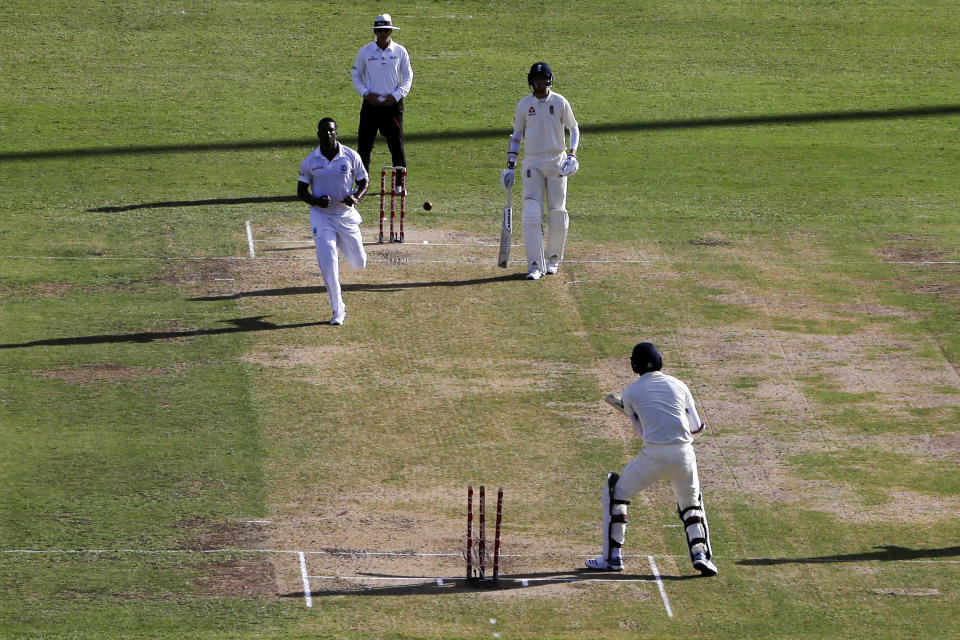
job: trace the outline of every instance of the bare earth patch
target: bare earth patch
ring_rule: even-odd
[[[205,598],[273,598],[277,596],[275,558],[268,555],[263,556],[225,557],[220,556],[218,560],[210,560],[190,566],[202,573],[192,583],[199,591],[199,596]]]
[[[254,598],[275,597],[277,593],[276,582],[276,558],[270,554],[248,554],[215,553],[219,551],[234,549],[240,550],[263,549],[266,538],[261,524],[230,520],[189,519],[178,523],[173,526],[195,534],[182,545],[184,549],[214,552],[203,556],[203,561],[188,566],[198,571],[199,575],[193,580],[193,584],[198,590],[201,598],[225,598],[248,597]]]
[[[677,336],[679,348],[691,362],[711,364],[697,368],[690,382],[709,430],[698,442],[698,456],[705,484],[711,493],[746,492],[771,502],[793,502],[852,522],[900,520],[904,507],[916,514],[935,514],[960,507],[960,500],[908,492],[890,492],[891,501],[879,507],[864,507],[855,493],[828,480],[803,479],[792,473],[787,459],[802,453],[846,450],[850,447],[877,447],[898,452],[915,440],[910,437],[852,436],[825,422],[816,403],[806,395],[804,380],[823,380],[846,392],[876,397],[871,404],[887,411],[903,411],[904,407],[951,406],[957,396],[928,390],[936,387],[957,387],[954,371],[945,362],[934,368],[928,359],[909,355],[922,351],[915,342],[902,339],[895,345],[887,335],[869,333],[847,336],[829,336],[757,330],[702,333],[687,332]],[[922,438],[914,448],[920,460],[958,455],[955,436],[932,443]],[[901,366],[890,368],[886,349],[895,349]],[[737,378],[754,381],[741,387],[729,383]]]
[[[938,596],[943,594],[937,589],[915,588],[889,588],[887,589],[871,589],[870,591],[875,594],[880,595],[904,596],[913,597]]]
[[[143,367],[109,363],[94,365],[84,365],[77,367],[62,367],[40,372],[36,375],[44,378],[64,380],[82,386],[101,386],[123,380],[136,380],[152,378],[161,375],[166,375],[174,371],[174,367],[157,368],[153,367]]]

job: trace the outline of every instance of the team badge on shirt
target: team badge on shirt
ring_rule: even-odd
[[[529,109],[528,114],[531,115],[536,115],[536,110],[534,106],[531,106]]]

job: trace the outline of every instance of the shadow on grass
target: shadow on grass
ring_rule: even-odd
[[[200,206],[251,204],[274,202],[300,202],[299,197],[295,195],[285,196],[243,197],[229,198],[219,198],[196,200],[187,200],[165,201],[113,206],[106,206],[88,209],[85,212],[109,213],[114,212],[121,212],[139,209],[166,208]]]
[[[941,105],[865,110],[850,110],[696,118],[610,123],[593,125],[581,124],[580,131],[589,134],[617,133],[639,131],[770,125],[801,124],[821,122],[892,119],[960,115],[960,104]],[[93,156],[236,151],[256,149],[311,148],[317,145],[316,137],[242,142],[182,144],[176,145],[148,145],[116,147],[61,149],[0,153],[0,162],[57,158],[71,158]],[[502,138],[511,132],[506,128],[410,133],[405,137],[408,142],[443,140]],[[355,146],[355,140],[345,136],[341,141],[351,147]]]
[[[581,125],[580,130],[588,134],[621,133],[626,132],[745,126],[769,126],[826,122],[895,119],[960,115],[960,104],[868,110],[855,110],[675,119]],[[316,138],[296,138],[245,142],[161,145],[68,149],[0,153],[0,162],[54,158],[71,158],[91,156],[213,152],[287,148],[311,148],[317,145]],[[98,207],[85,210],[100,213],[122,212],[139,209],[288,202],[299,201],[296,195],[222,198],[152,202]],[[445,140],[498,138],[509,134],[507,129],[474,129],[470,130],[412,133],[406,136],[407,142]],[[340,141],[352,147],[356,146],[355,140],[345,137]]]
[[[124,343],[148,343],[153,341],[201,336],[227,334],[241,332],[285,330],[322,325],[327,325],[329,321],[319,321],[279,325],[262,319],[269,316],[254,316],[221,321],[234,325],[230,327],[176,331],[145,332],[68,337],[37,340],[28,342],[0,344],[0,349],[21,348],[43,346],[58,346]]]
[[[607,582],[656,582],[656,577],[651,574],[626,574],[592,571],[585,568],[574,571],[565,571],[523,574],[504,576],[497,583],[490,580],[478,582],[461,579],[443,578],[443,585],[438,584],[437,578],[376,573],[358,573],[357,578],[396,580],[422,580],[413,584],[377,586],[373,585],[355,585],[345,588],[311,589],[310,597],[354,595],[369,596],[400,596],[438,594],[444,591],[461,593],[470,592],[528,590],[560,584],[582,583],[600,579]],[[700,574],[677,576],[660,576],[660,581],[681,581],[703,578]],[[305,593],[301,591],[279,594],[284,598],[303,598]]]
[[[880,551],[838,555],[798,558],[753,558],[737,561],[738,565],[755,566],[791,564],[834,563],[843,562],[896,561],[960,556],[960,546],[931,549],[913,549],[892,545],[874,546]]]
[[[462,280],[372,284],[372,283],[342,284],[342,291],[378,291],[389,292],[415,288],[430,287],[454,287],[478,285],[527,279],[525,273],[519,272],[500,276]],[[189,298],[188,301],[219,301],[243,298],[300,295],[317,295],[326,293],[326,287],[321,285],[314,286],[303,286],[247,291],[224,295]]]
[[[234,326],[217,328],[173,331],[141,332],[121,334],[107,334],[43,339],[26,342],[0,344],[0,349],[26,348],[31,347],[81,345],[121,343],[147,343],[160,340],[256,331],[270,331],[301,328],[328,324],[327,320],[288,324],[277,324],[262,319],[270,316],[262,315],[221,321]],[[464,280],[382,284],[347,284],[342,286],[343,291],[370,291],[393,292],[411,288],[468,286],[526,279],[524,273],[515,273],[502,276]],[[227,295],[190,298],[189,301],[216,301],[252,297],[295,295],[317,295],[326,293],[326,286],[306,286],[243,292]]]

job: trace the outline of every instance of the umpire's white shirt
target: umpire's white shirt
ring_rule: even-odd
[[[678,379],[657,370],[640,376],[637,380],[624,390],[621,396],[625,412],[642,438],[645,446],[649,444],[689,444],[693,442],[693,433],[700,429],[701,423],[695,408],[694,401],[687,385]]]
[[[360,224],[360,217],[355,208],[346,204],[341,201],[355,191],[355,182],[369,178],[368,174],[362,163],[358,153],[342,144],[339,144],[339,151],[331,161],[326,158],[319,147],[312,151],[300,165],[298,182],[310,184],[312,196],[319,197],[326,195],[330,197],[331,203],[325,209],[315,205],[310,206],[311,214],[320,214],[328,216],[345,216],[356,219],[348,221],[356,224]]]
[[[562,162],[566,148],[565,129],[570,130],[571,134],[579,129],[570,104],[561,94],[552,91],[543,99],[539,99],[531,93],[518,102],[515,113],[513,139],[523,140],[524,150],[523,164],[539,168],[548,168]]]
[[[354,89],[362,96],[372,93],[384,96],[391,95],[398,101],[408,95],[412,87],[413,73],[408,52],[404,47],[392,41],[386,49],[381,49],[375,41],[359,49],[351,73]]]

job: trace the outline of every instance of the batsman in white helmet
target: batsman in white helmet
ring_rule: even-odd
[[[611,393],[605,400],[626,415],[643,441],[643,447],[635,458],[626,465],[620,473],[608,473],[602,488],[603,522],[603,555],[586,561],[587,567],[595,570],[622,571],[624,567],[621,552],[625,537],[628,504],[631,497],[662,479],[670,480],[677,502],[677,510],[683,525],[693,567],[704,576],[714,576],[719,572],[713,561],[709,530],[700,487],[696,458],[692,444],[695,436],[704,429],[687,385],[675,377],[662,373],[662,359],[654,344],[644,342],[635,346],[631,356],[632,370],[640,376],[618,396]]]
[[[562,261],[569,225],[569,217],[566,208],[567,177],[575,174],[580,167],[576,156],[580,136],[579,127],[569,102],[560,94],[552,91],[553,75],[548,63],[538,62],[531,66],[527,80],[533,92],[520,100],[516,108],[513,129],[508,148],[506,169],[501,172],[501,185],[509,191],[514,185],[516,163],[521,143],[525,151],[521,169],[523,197],[522,223],[529,279],[538,280],[543,274],[556,274]],[[547,230],[545,243],[542,225],[545,209],[547,213]],[[569,151],[566,140],[566,131],[570,132]]]

